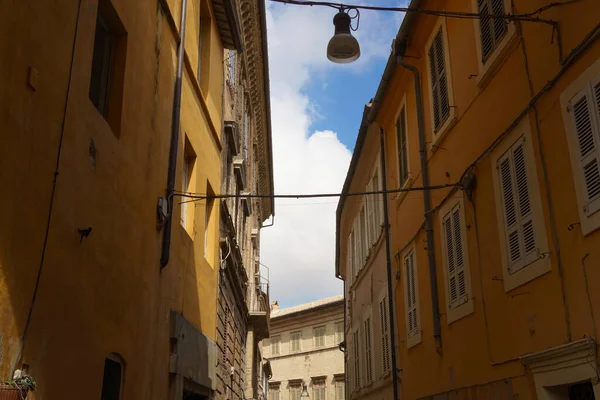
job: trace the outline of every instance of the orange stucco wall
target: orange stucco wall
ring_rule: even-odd
[[[193,230],[190,235],[179,223],[179,201],[176,197],[170,262],[164,270],[159,269],[162,231],[157,230],[156,202],[165,193],[178,36],[168,18],[170,12],[178,25],[181,1],[169,1],[169,13],[146,2],[113,0],[113,5],[128,33],[120,134],[116,135],[88,98],[97,0],[82,0],[74,50],[73,73],[69,83],[69,71],[77,14],[77,2],[30,3],[20,2],[0,5],[0,40],[2,88],[0,95],[0,180],[4,188],[0,205],[6,212],[0,231],[0,380],[8,378],[21,350],[21,342],[43,253],[43,265],[22,359],[38,382],[38,398],[100,398],[104,359],[108,353],[119,353],[125,361],[123,398],[165,399],[169,389],[169,309],[179,312],[209,338],[215,339],[218,266],[218,204],[212,210],[213,215],[209,230],[209,260],[204,259],[205,201],[195,203]],[[194,184],[198,192],[204,192],[208,183],[218,193],[219,179],[223,49],[215,22],[210,36],[209,83],[203,91],[196,82],[197,38],[193,16],[198,16],[198,2],[190,1],[183,88],[181,130],[187,136],[197,156]],[[176,189],[180,190],[184,137],[180,138]],[[34,67],[38,75],[34,89],[28,85],[28,67]],[[59,148],[58,171],[51,213],[52,186]],[[92,227],[92,233],[81,241],[77,229]],[[50,224],[44,253],[46,225]],[[95,156],[90,155],[90,147],[95,147]]]
[[[592,317],[600,312],[599,284],[600,272],[595,268],[600,256],[597,250],[600,237],[597,231],[584,237],[577,224],[571,231],[568,225],[579,222],[571,162],[559,98],[564,89],[600,57],[600,43],[596,40],[537,103],[537,124],[534,110],[527,112],[521,122],[530,127],[538,180],[533,183],[540,196],[551,271],[508,292],[504,288],[502,278],[501,245],[496,208],[501,206],[496,200],[493,176],[496,172],[490,154],[485,154],[473,169],[478,182],[471,202],[464,198],[474,313],[449,324],[446,320],[446,307],[439,209],[451,189],[432,191],[433,222],[441,329],[441,347],[436,346],[433,336],[433,322],[426,235],[420,228],[424,221],[422,192],[409,193],[399,202],[390,194],[391,253],[395,272],[401,267],[397,253],[411,243],[415,244],[422,342],[408,349],[405,319],[404,289],[401,280],[395,284],[397,354],[399,359],[402,398],[410,400],[512,378],[512,392],[521,399],[537,398],[531,373],[519,362],[520,355],[546,349],[589,336],[596,337],[597,326]],[[430,185],[454,184],[463,173],[515,120],[528,105],[531,99],[560,69],[557,40],[551,41],[552,26],[533,22],[520,22],[492,73],[484,79],[479,76],[474,20],[446,18],[453,98],[455,122],[433,150],[430,144],[433,140],[426,44],[441,17],[420,15],[410,30],[406,61],[418,67],[421,73]],[[412,186],[422,186],[420,168],[414,84],[412,74],[397,66],[374,125],[382,126],[386,132],[387,182],[389,189],[398,188],[395,119],[402,99],[406,95],[410,172],[414,180]],[[565,56],[597,25],[600,3],[593,0],[582,1],[544,12],[541,17],[558,21]],[[424,9],[472,12],[473,2],[469,0],[419,2]],[[344,207],[341,224],[340,263],[345,266],[346,239],[356,212],[350,204]],[[528,12],[547,5],[548,1],[514,0],[514,12]],[[359,163],[372,154],[376,140],[368,137]],[[359,166],[349,191],[364,189]],[[517,139],[517,131],[508,134],[500,143]],[[451,198],[464,196],[459,189]],[[369,130],[369,135],[378,136],[377,130]],[[587,289],[583,267],[587,270]]]

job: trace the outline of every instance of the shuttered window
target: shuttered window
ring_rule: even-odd
[[[354,388],[357,389],[361,387],[360,363],[360,329],[357,329],[353,334],[353,340],[354,350],[353,348],[354,356]]]
[[[278,336],[270,339],[271,345],[271,355],[279,355],[280,353],[280,337]]]
[[[363,266],[367,257],[369,247],[368,244],[368,234],[366,224],[366,213],[364,204],[361,208],[359,216],[360,222],[359,221],[360,226],[361,240],[361,257],[359,267],[360,269]]]
[[[367,236],[368,238],[367,247],[371,247],[375,241],[376,232],[375,221],[376,195],[366,195],[367,213],[367,228],[368,232]],[[374,181],[370,180],[367,186],[366,191],[370,192],[373,191],[373,182]]]
[[[326,390],[325,383],[321,381],[321,382],[313,384],[313,392],[314,400],[326,400]]]
[[[301,400],[301,386],[299,385],[294,385],[290,387],[290,400]]]
[[[337,322],[335,325],[335,344],[338,344],[344,341],[344,323],[343,321],[341,322]]]
[[[407,315],[407,333],[409,337],[415,335],[419,332],[419,321],[417,313],[417,296],[416,292],[417,282],[415,259],[415,252],[413,248],[404,258],[405,280],[406,301]]]
[[[468,301],[468,295],[467,280],[465,268],[466,246],[463,242],[462,229],[463,221],[461,221],[461,211],[459,202],[443,219],[443,225],[442,230],[444,238],[445,262],[447,270],[448,293],[450,308],[455,308]]]
[[[372,334],[371,317],[369,317],[364,320],[364,329],[365,351],[365,370],[366,382],[367,384],[373,381],[372,358]]]
[[[353,250],[354,254],[354,264],[355,272],[353,273],[357,276],[362,266],[362,247],[361,242],[360,223],[357,217],[354,222],[354,232],[353,230],[354,238],[354,246],[355,246]]]
[[[429,62],[433,111],[434,131],[437,133],[449,117],[450,111],[447,76],[446,69],[445,54],[443,32],[441,27],[433,40],[429,52]]]
[[[353,233],[352,231],[348,237],[347,246],[347,263],[346,274],[349,285],[351,285],[354,277],[354,261],[353,256],[354,242],[353,244],[354,238]]]
[[[385,373],[390,370],[390,336],[388,320],[388,309],[387,298],[385,297],[379,302],[380,321],[381,333],[381,337],[382,371]]]
[[[538,248],[533,217],[533,210],[531,206],[531,188],[526,164],[524,147],[525,141],[522,136],[498,161],[498,169],[501,193],[508,260],[508,273],[513,274],[538,258]]]
[[[340,381],[336,382],[336,400],[345,400],[345,386],[343,381]]]
[[[406,110],[404,106],[403,106],[399,114],[398,118],[396,122],[396,128],[398,152],[399,178],[399,186],[402,188],[408,179],[408,158],[407,131]]]
[[[374,218],[373,222],[375,229],[375,241],[377,241],[381,232],[382,220],[383,212],[382,214],[381,206],[382,202],[380,193],[372,196],[373,200],[374,212]],[[376,169],[373,176],[372,181],[372,188],[373,192],[380,192],[379,174],[379,170]]]
[[[324,326],[320,327],[318,327],[313,330],[314,336],[315,348],[320,348],[325,346],[325,336],[326,330]]]
[[[589,216],[600,209],[600,100],[600,75],[589,85],[572,99],[569,106],[569,111],[572,121],[578,144],[579,166],[582,178],[584,199],[583,210],[585,215]]]
[[[483,15],[480,21],[481,49],[482,55],[482,63],[485,63],[500,43],[501,41],[508,31],[505,19],[501,18],[494,18],[489,16],[494,15],[504,15],[505,13],[504,0],[478,0],[478,9],[480,14]]]
[[[299,352],[301,349],[300,342],[301,336],[301,332],[293,332],[295,333],[291,333],[291,352]]]

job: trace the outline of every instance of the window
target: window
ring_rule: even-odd
[[[536,170],[535,159],[528,119],[523,119],[508,137],[494,150],[491,161],[497,172],[493,174],[496,198],[496,207],[499,231],[500,249],[503,265],[503,282],[506,292],[529,281],[551,270],[550,257],[542,256],[549,251],[546,236],[542,211],[542,204],[537,186],[538,179]]]
[[[497,18],[482,17],[480,20],[480,30],[482,61],[484,64],[499,45],[502,39],[508,31],[505,19]],[[485,15],[505,15],[505,9],[504,0],[478,0],[478,13]]]
[[[335,325],[335,343],[338,344],[344,341],[344,323],[342,320],[341,322],[337,322]]]
[[[99,0],[96,21],[89,91],[89,97],[98,111],[107,121],[116,135],[120,134],[120,123],[126,47],[126,32],[116,12],[109,0]]]
[[[450,115],[450,109],[446,66],[443,30],[440,26],[432,42],[428,52],[430,81],[431,85],[431,97],[433,113],[433,122],[434,132],[438,133]]]
[[[580,227],[583,234],[587,235],[600,227],[600,174],[599,170],[600,156],[600,60],[597,60],[574,81],[560,96],[566,133],[571,159],[571,163],[577,198]]]
[[[406,309],[407,330],[408,342],[408,348],[413,346],[421,341],[420,324],[418,313],[418,292],[417,273],[415,255],[415,250],[413,247],[406,255],[403,260],[405,275],[404,282]]]
[[[345,384],[343,380],[336,380],[336,396],[335,400],[345,400]]]
[[[532,210],[530,198],[530,186],[524,150],[524,140],[522,136],[500,159],[497,165],[500,183],[502,205],[504,220],[504,227],[506,234],[506,246],[508,254],[508,274],[513,274],[539,258]]]
[[[396,124],[396,129],[398,152],[399,183],[399,187],[403,188],[408,180],[408,155],[407,132],[406,110],[404,105],[402,106]]]
[[[111,74],[113,69],[115,40],[115,36],[99,10],[96,21],[96,27],[94,43],[92,66],[92,70],[89,93],[90,98],[98,110],[103,116],[107,116],[109,94],[111,83]]]
[[[380,196],[379,194],[366,195],[367,207],[367,217],[368,239],[367,245],[369,247],[375,244],[379,238],[381,231],[382,222],[381,221],[382,216]],[[366,191],[378,192],[380,190],[378,168],[375,168],[373,175],[367,186]]]
[[[326,380],[322,379],[321,380],[315,381],[312,386],[313,386],[313,399],[316,400],[326,400],[326,390],[325,381]]]
[[[123,363],[120,357],[114,354],[110,354],[105,360],[102,385],[101,400],[120,400],[121,396],[123,376]]]
[[[269,400],[280,400],[280,384],[281,383],[277,382],[272,383],[270,382],[268,386],[269,398]]]
[[[228,62],[228,66],[229,80],[232,85],[235,85],[236,77],[236,53],[230,50],[229,55]]]
[[[291,352],[299,352],[301,349],[300,341],[301,337],[301,332],[295,332],[291,333]]]
[[[384,296],[379,303],[380,322],[381,334],[381,351],[382,369],[383,373],[390,371],[390,336],[388,320],[388,308],[387,297]]]
[[[325,326],[320,327],[314,328],[314,339],[315,347],[317,348],[324,347],[325,345],[325,336],[326,330]]]
[[[363,266],[367,257],[369,248],[368,244],[368,236],[366,226],[366,215],[364,203],[360,211],[359,216],[359,220],[361,240],[361,257],[359,267],[360,269]]]
[[[270,339],[271,347],[271,355],[279,355],[280,353],[280,337],[278,336]]]
[[[182,192],[188,193],[195,191],[195,170],[196,156],[186,135],[185,140],[183,159],[182,176]],[[180,220],[181,224],[186,230],[189,233],[193,232],[193,218],[194,210],[193,203],[182,201],[180,201],[181,205],[181,209]],[[189,203],[193,206],[188,207]]]
[[[371,334],[372,330],[371,318],[369,315],[364,321],[364,329],[365,351],[365,375],[367,385],[373,381],[372,358],[372,338]]]
[[[446,296],[447,310],[447,322],[450,323],[474,311],[474,307],[473,303],[470,299],[471,295],[470,276],[468,257],[464,211],[464,200],[461,198],[457,200],[449,203],[442,208],[440,213],[443,253],[445,269]]]
[[[248,159],[248,150],[250,131],[250,115],[249,108],[250,107],[246,106],[244,112],[244,157],[247,161]]]
[[[210,251],[211,247],[211,233],[213,229],[212,224],[212,216],[213,212],[214,198],[206,198],[205,214],[205,218],[204,241],[204,258],[211,261],[212,252]],[[207,188],[206,190],[207,196],[213,196],[215,195],[209,183],[207,181]]]
[[[209,76],[209,66],[211,45],[210,47],[212,28],[212,20],[210,14],[209,6],[207,0],[199,0],[200,6],[200,10],[198,32],[198,55],[197,78],[199,84],[204,94],[208,92]]]
[[[301,400],[301,384],[297,383],[291,383],[290,386],[290,400]]]
[[[360,363],[360,329],[357,328],[353,334],[353,347],[354,365],[354,390],[359,389],[361,386]]]
[[[354,233],[352,230],[348,237],[347,248],[347,264],[346,275],[348,278],[349,287],[352,283],[353,279],[355,275],[354,256]]]
[[[362,267],[362,250],[361,237],[360,224],[359,219],[357,214],[357,218],[354,221],[354,227],[353,231],[354,235],[354,247],[353,251],[354,257],[354,261],[353,265],[355,272],[354,270],[355,277],[359,273]]]

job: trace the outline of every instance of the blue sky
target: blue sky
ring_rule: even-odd
[[[397,33],[403,14],[362,11],[359,30],[354,33],[361,45],[361,58],[354,63],[345,65],[332,64],[326,57],[326,46],[333,33],[332,19],[337,10],[331,8],[285,5],[268,2],[268,28],[274,175],[275,192],[279,194],[302,193],[340,193],[347,172],[365,104],[374,96],[390,52],[391,42]],[[338,198],[316,199],[277,199],[275,208],[276,216],[274,225],[261,231],[261,262],[268,267],[270,279],[270,299],[279,301],[280,307],[287,307],[342,293],[342,282],[335,277],[335,214]],[[370,4],[404,6],[405,1],[374,1]]]

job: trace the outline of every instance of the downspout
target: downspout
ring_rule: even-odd
[[[161,270],[168,264],[170,256],[172,226],[175,182],[179,136],[181,113],[182,79],[184,56],[187,7],[187,0],[182,0],[181,7],[180,32],[180,38],[177,57],[177,65],[173,104],[172,125],[167,182],[167,192],[168,210],[166,223],[164,228],[160,264]]]
[[[384,211],[384,226],[385,242],[386,256],[387,276],[388,298],[389,330],[390,338],[392,369],[392,377],[394,400],[399,399],[398,386],[398,372],[396,356],[396,350],[394,322],[394,297],[392,283],[392,269],[390,251],[389,218],[388,217],[388,197],[386,193],[387,189],[386,159],[385,156],[385,134],[383,128],[380,128],[380,153],[382,173],[382,187],[383,191],[382,195]]]
[[[439,304],[434,241],[432,221],[431,195],[428,187],[430,186],[427,159],[426,139],[425,138],[422,96],[420,84],[420,74],[418,68],[404,62],[403,58],[406,48],[406,40],[401,40],[395,42],[395,48],[397,59],[397,65],[413,73],[415,90],[418,127],[419,149],[422,179],[424,204],[425,224],[431,293],[433,326],[434,336],[436,347],[436,351],[441,354],[441,334]]]

